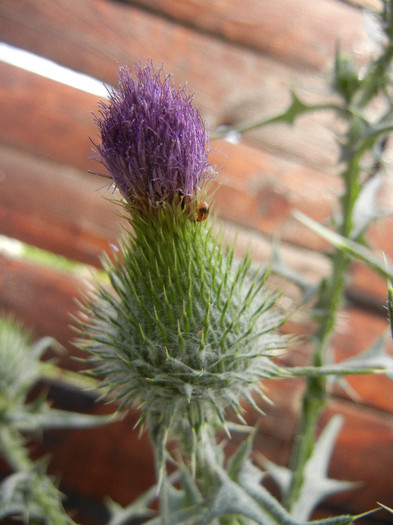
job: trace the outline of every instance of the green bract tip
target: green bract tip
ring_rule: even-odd
[[[149,427],[168,429],[177,433],[197,433],[203,423],[225,423],[224,408],[229,407],[240,414],[240,398],[258,390],[259,380],[276,375],[276,369],[270,357],[284,347],[284,340],[275,330],[283,321],[283,317],[274,307],[276,295],[268,290],[265,284],[267,274],[264,270],[251,277],[249,256],[238,263],[234,261],[232,249],[223,249],[222,244],[203,223],[190,219],[188,213],[174,213],[171,206],[164,206],[147,222],[139,216],[132,217],[133,233],[125,233],[118,258],[112,262],[107,258],[105,263],[112,289],[100,287],[87,304],[88,320],[84,327],[88,338],[83,346],[94,355],[92,359],[107,386],[115,392],[125,407],[136,402],[140,404],[142,422],[149,421]]]

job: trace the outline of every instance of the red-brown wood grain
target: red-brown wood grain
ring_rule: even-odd
[[[263,54],[272,56],[276,60],[290,63],[291,67],[324,68],[334,52],[338,38],[343,48],[351,48],[358,40],[363,40],[365,32],[361,12],[336,0],[319,0],[317,6],[297,0],[279,0],[273,3],[266,0],[245,0],[241,3],[228,1],[212,2],[205,0],[185,0],[180,3],[170,0],[140,0],[128,1],[128,6],[118,6],[111,0],[90,0],[82,6],[76,1],[59,1],[54,3],[44,0],[37,4],[30,0],[23,0],[16,5],[10,0],[3,0],[0,14],[10,23],[0,26],[5,40],[30,50],[34,49],[41,54],[51,56],[65,65],[70,58],[64,56],[60,41],[67,38],[69,44],[96,53],[98,62],[113,54],[118,42],[115,27],[123,32],[126,27],[139,36],[139,31],[128,22],[139,14],[138,21],[166,19],[179,25],[185,24],[197,32],[207,33],[215,39],[225,39],[227,43],[247,47]],[[50,30],[48,37],[56,36],[58,40],[52,47],[42,47],[44,38],[37,39],[37,31]],[[86,70],[86,57],[81,55],[73,57],[73,64],[80,63],[75,69]],[[124,13],[123,24],[112,24],[117,13]],[[90,19],[91,27],[84,37],[82,32]],[[20,27],[26,31],[15,32],[15,27]],[[44,19],[52,21],[51,28]],[[147,10],[138,10],[137,5]],[[96,36],[101,34],[101,43]]]
[[[1,314],[11,315],[18,321],[23,323],[32,332],[32,336],[36,339],[47,336],[53,337],[66,348],[67,352],[76,353],[73,343],[76,337],[76,332],[71,328],[77,324],[71,316],[78,314],[79,308],[77,299],[81,300],[88,281],[47,266],[7,257],[0,255],[0,310]],[[57,358],[68,367],[84,368],[83,364],[72,360],[66,352]]]
[[[86,174],[66,165],[44,160],[12,148],[0,147],[0,163],[2,176],[0,182],[1,193],[0,202],[0,231],[4,235],[61,255],[73,260],[101,267],[100,256],[104,251],[108,251],[110,243],[115,243],[120,235],[120,207],[108,200],[113,197],[112,191],[108,189],[108,179]]]
[[[0,102],[2,109],[2,117],[0,121],[0,142],[19,148],[39,156],[55,160],[71,166],[78,167],[86,171],[90,169],[100,170],[100,165],[89,157],[94,155],[89,137],[94,140],[97,135],[91,112],[97,109],[97,97],[26,71],[17,67],[0,62]]]
[[[249,49],[172,21],[153,12],[147,12],[132,5],[104,0],[86,0],[82,3],[75,1],[59,0],[55,3],[45,0],[38,3],[31,0],[23,0],[16,4],[11,0],[4,0],[0,7],[0,32],[7,42],[50,58],[62,64],[112,84],[116,82],[116,62],[132,65],[140,61],[144,62],[150,57],[157,66],[164,62],[166,71],[173,73],[177,84],[189,83],[190,91],[196,93],[195,100],[214,130],[219,124],[239,124],[274,115],[285,108],[289,101],[289,86],[298,88],[304,98],[315,98],[315,93],[321,92],[321,74],[314,69],[307,72],[280,62],[273,56]],[[334,164],[337,154],[331,135],[326,128],[326,116],[302,118],[294,134],[284,126],[276,126],[254,132],[250,136],[260,146],[297,158],[320,169],[327,169]],[[353,31],[359,26],[359,40],[363,41],[364,34],[358,21],[359,12],[339,5],[333,19],[327,18],[325,27],[337,28],[337,20],[342,20],[343,30],[349,23]],[[314,20],[309,20],[306,31],[312,31]],[[334,55],[323,66],[332,67]],[[353,39],[352,45],[359,50],[358,39]],[[348,14],[348,19],[339,15],[342,9]],[[276,4],[266,1],[266,7]],[[286,25],[281,34],[286,34]]]
[[[247,0],[240,2],[225,0],[214,2],[207,0],[185,0],[181,2],[174,0],[126,0],[130,4],[136,4],[153,12],[161,13],[173,20],[186,24],[199,31],[206,31],[234,43],[254,49],[298,68],[324,68],[331,59],[338,39],[342,48],[351,48],[356,40],[363,37],[361,13],[340,1],[319,0],[317,5],[311,2],[299,2],[299,0]]]

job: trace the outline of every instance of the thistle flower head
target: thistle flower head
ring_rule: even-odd
[[[155,208],[166,202],[171,203],[181,195],[192,200],[210,171],[210,165],[207,159],[208,149],[208,135],[205,124],[192,102],[192,96],[188,95],[185,87],[176,89],[171,75],[165,76],[162,68],[156,71],[150,62],[146,67],[140,65],[134,67],[135,79],[127,67],[120,67],[118,73],[118,88],[109,92],[109,102],[101,102],[99,114],[96,119],[101,137],[101,143],[95,145],[107,172],[128,203],[137,205],[145,209],[151,207]]]
[[[108,388],[116,393],[124,407],[139,403],[142,423],[146,423],[161,467],[163,463],[163,449],[170,433],[195,452],[198,437],[207,425],[225,424],[227,407],[241,417],[241,397],[254,404],[252,393],[260,393],[260,379],[275,377],[278,368],[270,358],[286,346],[277,329],[285,319],[275,308],[276,295],[265,288],[266,272],[251,272],[249,257],[245,257],[238,265],[233,262],[233,249],[225,250],[210,228],[200,227],[208,212],[208,204],[195,198],[209,168],[207,160],[207,133],[200,116],[183,89],[175,90],[171,76],[162,78],[162,70],[154,71],[151,65],[135,69],[136,81],[126,67],[119,70],[119,89],[111,93],[109,103],[101,105],[101,117],[97,118],[103,143],[97,146],[105,166],[131,208],[132,233],[125,232],[118,260],[108,261],[106,268],[112,288],[100,287],[87,302],[82,327],[85,337],[79,344],[92,354],[91,360]],[[198,210],[192,222],[184,209]],[[135,209],[149,212],[149,220]],[[182,213],[168,213],[169,208]]]
[[[277,376],[278,368],[270,358],[285,347],[285,340],[276,330],[284,321],[284,317],[275,307],[277,295],[269,290],[266,284],[267,272],[251,272],[250,259],[246,257],[238,264],[233,261],[233,251],[224,249],[214,236],[211,228],[203,228],[197,221],[173,221],[172,228],[168,222],[160,229],[166,209],[160,209],[150,231],[142,217],[133,222],[134,234],[124,236],[120,259],[112,263],[107,259],[107,269],[112,289],[100,287],[86,306],[83,330],[87,336],[79,345],[94,355],[91,359],[106,387],[116,392],[123,405],[129,407],[135,402],[140,404],[142,422],[149,424],[150,431],[161,433],[171,430],[179,437],[188,433],[196,435],[205,423],[225,424],[225,410],[230,407],[240,418],[242,410],[240,400],[245,398],[255,406],[252,393],[263,395],[260,389],[260,380]]]

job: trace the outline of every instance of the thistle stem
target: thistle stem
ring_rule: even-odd
[[[302,404],[302,415],[291,461],[291,468],[293,475],[290,488],[287,495],[285,503],[286,508],[290,510],[298,498],[304,481],[306,464],[311,456],[315,442],[319,416],[326,403],[326,379],[323,375],[306,378],[306,388]],[[325,291],[323,315],[321,317],[319,328],[314,336],[315,346],[312,363],[313,367],[323,367],[329,347],[345,285],[345,277],[349,263],[348,257],[341,252],[336,252],[333,262],[331,277]]]
[[[161,485],[160,483],[159,501],[160,509],[161,525],[169,525],[169,517],[168,494],[168,481],[167,477],[166,466],[163,467]]]
[[[379,91],[383,93],[389,81],[387,72],[393,59],[393,14],[388,10],[384,13],[386,34],[390,37],[384,51],[377,61],[373,62],[361,83],[356,102],[348,111],[342,111],[341,115],[346,116],[348,127],[346,142],[342,148],[342,153],[347,162],[346,167],[341,175],[346,188],[341,199],[342,211],[342,220],[339,232],[344,238],[351,239],[353,230],[353,220],[356,201],[361,188],[361,161],[364,153],[372,148],[378,139],[375,134],[375,141],[368,141],[367,132],[359,124],[363,110]],[[305,467],[313,451],[319,416],[326,403],[326,379],[320,375],[306,378],[306,390],[303,398],[302,415],[297,439],[294,448],[291,463],[293,475],[285,503],[289,512],[300,495],[305,475]],[[348,254],[336,248],[332,260],[331,273],[325,287],[321,287],[318,306],[320,310],[318,319],[319,326],[314,336],[314,350],[312,362],[313,367],[323,367],[326,361],[339,307],[343,297],[346,277],[350,262]]]
[[[326,388],[326,379],[323,375],[306,378],[306,388],[303,398],[301,420],[291,460],[292,480],[285,502],[286,508],[290,511],[300,494],[305,477],[305,467],[313,451],[318,427],[319,415],[325,406],[327,397]],[[331,272],[325,283],[325,286],[321,286],[318,303],[316,307],[316,318],[319,324],[313,338],[314,348],[312,362],[313,367],[323,367],[327,361],[329,353],[331,340],[336,323],[338,312],[343,298],[348,270],[351,261],[347,253],[339,249],[335,249],[332,258]],[[346,142],[343,146],[347,159],[347,166],[341,174],[345,187],[341,201],[342,209],[342,219],[339,231],[340,235],[346,238],[350,238],[353,230],[353,218],[356,200],[360,192],[361,158],[363,152],[359,152],[357,148],[358,141],[356,117],[356,112],[346,112],[348,123]]]

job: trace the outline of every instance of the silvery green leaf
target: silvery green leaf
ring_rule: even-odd
[[[300,521],[308,519],[312,512],[319,503],[328,497],[335,493],[350,489],[357,484],[348,482],[331,479],[327,476],[329,464],[335,441],[342,425],[342,418],[339,416],[334,416],[330,421],[320,436],[315,446],[311,457],[307,463],[305,469],[305,479],[299,496],[291,511],[291,516]],[[291,484],[292,474],[291,470],[285,467],[279,466],[263,458],[262,463],[272,478],[277,484],[280,490],[283,499],[288,492]]]
[[[112,501],[110,501],[108,505],[111,517],[107,525],[127,525],[132,518],[143,517],[150,517],[156,514],[149,506],[157,499],[158,491],[158,486],[154,485],[146,491],[129,505],[124,508],[118,504]],[[167,481],[172,484],[177,482],[180,478],[179,471],[176,471],[168,477]]]
[[[196,504],[189,501],[186,492],[181,488],[179,489],[170,484],[167,488],[167,506],[169,515],[175,515],[179,512],[191,507],[196,509]],[[200,499],[197,506],[202,505],[202,501]]]
[[[383,179],[382,174],[377,174],[369,179],[362,187],[361,191],[356,201],[352,218],[354,227],[352,233],[352,238],[357,238],[361,233],[365,231],[369,224],[384,215],[377,207],[377,197],[380,190]]]
[[[8,476],[1,482],[0,487],[0,518],[4,518],[17,512],[18,512],[19,503],[19,499],[18,490],[22,481],[24,481],[26,476],[24,472],[18,472]]]
[[[4,425],[0,425],[0,452],[2,456],[13,470],[18,471],[22,471],[29,470],[31,466],[31,462],[28,456],[28,451],[26,446],[25,448],[25,440],[15,428],[9,424]]]
[[[299,496],[291,511],[291,515],[300,521],[308,519],[312,512],[321,501],[332,495],[355,487],[356,483],[331,479],[328,476],[328,469],[334,445],[338,434],[343,424],[343,420],[341,416],[334,416],[329,422],[320,436],[315,445],[312,455],[306,465],[304,472],[304,482]]]
[[[191,474],[190,470],[185,467],[186,466],[180,465],[179,471],[181,478],[181,486],[184,492],[185,500],[190,505],[201,505],[203,502],[203,498],[197,485],[195,478]]]
[[[292,213],[298,220],[332,244],[332,245],[346,253],[352,257],[363,262],[377,273],[388,279],[393,279],[393,266],[388,264],[384,261],[382,261],[373,256],[369,250],[365,249],[365,247],[353,241],[342,236],[338,233],[330,230],[297,210]]]
[[[393,288],[392,283],[389,279],[388,282],[388,297],[387,304],[388,312],[388,316],[390,328],[390,333],[393,340]]]
[[[136,499],[132,504],[124,508],[118,504],[112,501],[107,504],[111,515],[108,525],[127,525],[132,518],[150,517],[156,513],[148,507],[150,496],[152,501],[157,497],[157,491],[156,487],[153,487],[141,496],[142,497]]]
[[[23,400],[28,391],[31,387],[39,378],[39,369],[38,360],[35,355],[31,351],[31,340],[29,332],[21,325],[17,323],[11,318],[0,318],[0,390],[4,399],[12,401]]]
[[[246,463],[249,463],[250,453],[251,455],[253,441],[255,434],[256,429],[254,429],[252,433],[243,441],[235,452],[230,458],[228,462],[227,471],[228,475],[232,480],[237,481],[241,472],[244,471]],[[262,476],[262,472],[255,481],[258,483],[260,483]]]
[[[66,515],[61,504],[61,495],[57,488],[52,482],[49,477],[34,470],[27,470],[12,474],[5,479],[0,485],[0,518],[20,516],[28,523],[32,523],[36,521],[48,525],[74,525],[73,520]]]
[[[387,40],[386,35],[383,30],[380,19],[375,13],[370,10],[365,9],[363,10],[364,20],[364,24],[368,38],[372,48],[372,53],[380,53],[387,44]]]
[[[212,522],[216,518],[230,514],[239,514],[248,518],[260,525],[276,525],[282,523],[271,516],[269,512],[262,508],[258,502],[252,497],[238,484],[230,480],[224,471],[220,470],[219,477],[220,475],[221,486],[215,495],[213,500],[209,504],[208,509],[200,517],[198,521],[198,525],[206,525]]]
[[[350,371],[352,370],[361,372],[362,370],[379,371],[385,371],[385,375],[391,379],[393,379],[393,357],[387,353],[386,337],[381,335],[370,348],[352,358],[342,361],[332,366],[333,370],[335,368]]]
[[[262,457],[261,462],[263,466],[274,481],[277,485],[280,490],[281,497],[284,499],[289,489],[291,481],[292,474],[291,470],[286,467],[278,465]]]
[[[57,341],[52,337],[46,336],[33,343],[31,347],[32,356],[39,360],[44,352],[48,349],[51,348],[57,351],[61,351],[63,348],[58,341]]]
[[[393,509],[379,502],[378,501],[378,505],[390,513],[393,514]]]
[[[239,480],[239,484],[232,481],[223,469],[217,469],[216,471],[221,483],[220,487],[213,499],[209,504],[209,508],[202,515],[196,523],[199,525],[207,525],[220,516],[231,515],[231,514],[243,516],[251,520],[251,522],[260,525],[306,525],[307,521],[299,520],[291,516],[281,504],[260,484],[256,484],[245,477]],[[351,515],[335,517],[308,523],[318,523],[321,525],[349,525],[353,520]]]
[[[168,523],[172,524],[181,525],[192,525],[197,522],[195,521],[199,515],[202,509],[199,505],[198,507],[194,507],[187,509],[183,509],[169,515],[168,519],[169,519]],[[152,519],[144,523],[144,525],[162,525],[162,516],[157,517]]]
[[[349,398],[355,402],[361,402],[361,396],[357,392],[350,384],[347,379],[344,375],[339,375],[335,376],[333,375],[327,377],[327,387],[330,392],[332,385],[336,385],[342,389]]]
[[[92,415],[66,411],[50,408],[48,404],[44,403],[40,407],[38,411],[29,411],[29,406],[25,406],[24,408],[16,409],[10,415],[10,422],[20,431],[34,431],[42,429],[69,428],[89,428],[106,424],[109,420],[109,415]]]

